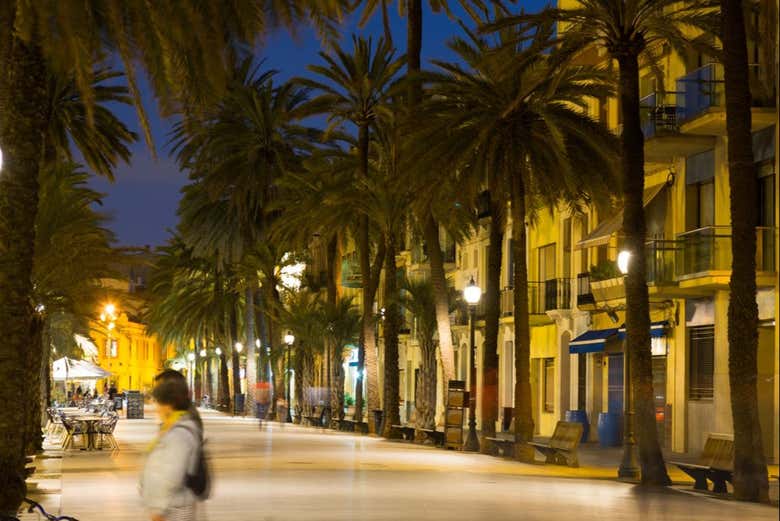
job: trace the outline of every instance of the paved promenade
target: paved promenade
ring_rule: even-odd
[[[642,520],[778,520],[778,508],[717,499],[687,492],[684,487],[649,492],[612,480],[615,470],[588,465],[578,469],[516,463],[486,456],[460,453],[368,437],[268,423],[260,429],[255,421],[225,417],[209,412],[204,416],[215,475],[213,498],[205,504],[202,519],[213,521],[376,520],[564,520],[575,517],[577,521]],[[135,485],[146,447],[157,429],[151,415],[144,420],[121,420],[117,429],[120,452],[70,452],[61,461],[61,513],[77,517],[81,521],[143,521]]]

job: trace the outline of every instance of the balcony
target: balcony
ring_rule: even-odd
[[[677,104],[677,92],[655,92],[640,99],[640,104],[642,128],[643,134],[646,139],[666,133],[677,133],[680,110]]]
[[[711,278],[713,284],[718,285],[728,284],[732,261],[731,249],[732,245],[731,226],[709,226],[686,232],[678,235],[678,244],[675,256],[675,275],[682,285],[687,281],[694,279]],[[767,279],[770,285],[774,283],[777,264],[775,253],[776,228],[757,227],[756,268],[759,279],[759,285],[765,285],[761,279]]]
[[[678,112],[680,128],[684,133],[707,135],[725,135],[725,85],[722,64],[711,63],[692,71],[678,79],[676,83]],[[774,108],[774,87],[765,67],[753,63],[750,67],[749,77],[753,106],[753,132],[771,125],[776,119]]]
[[[655,239],[646,242],[646,278],[649,285],[659,286],[672,285],[676,283],[675,274],[675,258],[680,247],[679,241],[666,239]]]
[[[576,303],[578,308],[587,309],[595,309],[595,300],[591,290],[590,279],[590,273],[586,272],[578,274],[577,279],[577,296]]]
[[[691,155],[712,148],[714,144],[714,138],[710,136],[702,136],[682,135],[679,130],[679,124],[683,114],[678,102],[680,93],[676,92],[654,92],[640,100],[642,132],[645,138],[645,158],[648,163],[667,163],[682,155]]]
[[[529,295],[528,306],[530,315],[545,315],[549,311],[560,309],[571,309],[571,279],[565,278],[560,279],[552,279],[541,282],[528,282],[528,289]],[[509,287],[502,290],[500,299],[501,313],[502,316],[510,316],[514,315],[514,289]]]
[[[355,252],[342,257],[341,273],[341,285],[348,288],[358,288],[362,287],[362,277],[357,252]]]

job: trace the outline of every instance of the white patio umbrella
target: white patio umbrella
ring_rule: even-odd
[[[56,381],[79,380],[98,380],[106,378],[111,375],[111,373],[92,363],[82,360],[77,360],[66,357],[63,357],[53,362],[53,379]]]

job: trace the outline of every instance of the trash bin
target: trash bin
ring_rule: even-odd
[[[243,393],[239,393],[234,395],[234,414],[239,415],[244,414],[245,399],[245,395]]]
[[[574,422],[583,424],[583,431],[582,436],[580,442],[582,443],[587,442],[589,434],[589,424],[586,411],[582,410],[570,410],[565,412],[565,421],[570,422]]]
[[[383,410],[379,409],[375,409],[377,410],[373,410],[375,426],[375,432],[381,435],[382,431],[383,415]]]
[[[599,413],[598,425],[599,445],[603,448],[619,446],[621,442],[621,431],[622,417],[620,414],[612,413]]]

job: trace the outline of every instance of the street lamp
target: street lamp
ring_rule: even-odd
[[[242,352],[243,348],[243,344],[240,342],[236,342],[234,346],[236,352],[240,354]]]
[[[624,383],[623,387],[624,411],[623,455],[618,471],[618,479],[637,480],[641,474],[636,457],[636,441],[634,431],[634,412],[630,373],[631,375],[631,359],[630,344],[626,339],[624,353]],[[618,268],[623,275],[628,274],[631,255],[629,250],[623,250],[619,252],[617,260]]]
[[[287,423],[292,423],[291,410],[290,381],[290,356],[292,344],[294,343],[295,338],[292,333],[292,332],[288,330],[284,337],[284,340],[287,346],[287,364],[286,375],[287,373],[286,391],[287,411],[285,421]]]
[[[482,291],[480,287],[476,285],[473,276],[463,291],[464,299],[469,306],[470,312],[470,349],[469,353],[470,363],[470,371],[469,410],[469,432],[464,447],[465,451],[479,452],[479,442],[476,431],[476,400],[477,394],[476,383],[477,375],[475,363],[476,354],[475,339],[475,329],[476,307],[481,298]]]

